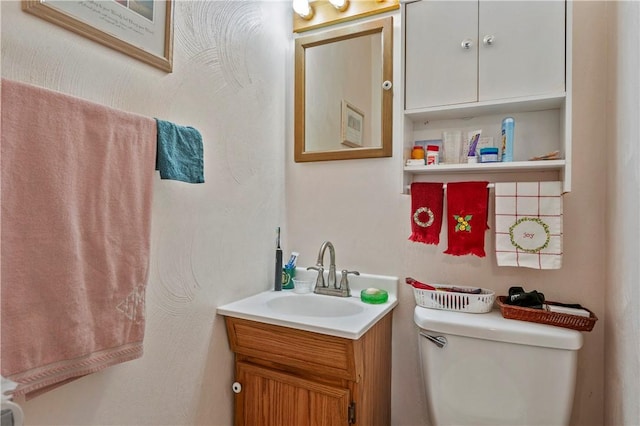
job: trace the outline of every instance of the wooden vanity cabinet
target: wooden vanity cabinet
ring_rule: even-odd
[[[392,311],[381,319],[358,340],[332,336],[231,317],[225,317],[230,346],[235,355],[235,377],[240,389],[235,395],[235,425],[259,426],[354,425],[370,426],[379,425],[390,425],[391,381],[391,337]]]

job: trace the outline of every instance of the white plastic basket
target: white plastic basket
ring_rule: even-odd
[[[481,288],[481,293],[477,294],[456,292],[425,290],[413,287],[416,304],[420,306],[428,308],[454,311],[472,313],[486,313],[492,310],[495,299],[495,292],[487,289]],[[444,285],[438,284],[437,287],[444,288],[449,288],[454,287],[466,289],[477,289],[477,287],[471,287]]]

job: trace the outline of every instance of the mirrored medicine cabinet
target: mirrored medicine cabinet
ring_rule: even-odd
[[[393,17],[386,18],[354,24],[295,39],[295,97],[294,160],[300,162],[385,157],[392,156],[392,84],[393,80],[392,45]]]

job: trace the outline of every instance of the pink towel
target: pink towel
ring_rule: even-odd
[[[141,357],[144,332],[144,302],[149,260],[151,207],[156,148],[156,125],[153,119],[126,113],[52,91],[2,79],[1,157],[2,161],[1,292],[1,375],[20,384],[13,395],[21,395],[48,388],[119,363]]]

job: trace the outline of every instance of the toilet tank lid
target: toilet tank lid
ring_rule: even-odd
[[[583,343],[583,335],[578,331],[560,327],[518,320],[503,318],[499,310],[495,310],[485,314],[467,313],[433,309],[416,306],[414,313],[414,320],[417,326],[426,331],[511,343],[570,350],[579,350]]]

